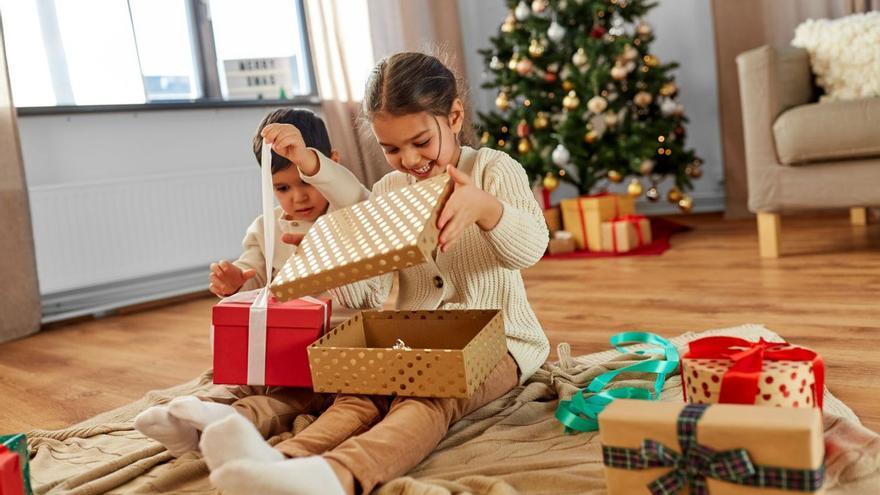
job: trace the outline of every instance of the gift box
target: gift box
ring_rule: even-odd
[[[575,251],[576,245],[572,234],[567,231],[555,231],[553,234],[548,244],[547,252],[551,255],[564,254],[570,253]]]
[[[22,433],[12,435],[0,435],[0,495],[30,495],[32,491],[30,482],[28,445],[26,436]]]
[[[561,211],[559,207],[552,208],[543,209],[543,213],[548,230],[551,235],[555,232],[562,230],[562,222]]]
[[[602,235],[601,226],[602,222],[618,217],[635,213],[635,200],[632,196],[604,193],[603,194],[563,200],[560,204],[564,229],[573,233],[578,249],[588,249],[592,251],[602,251]]]
[[[824,389],[824,364],[820,356],[813,351],[783,342],[752,341],[731,337],[717,336],[699,339],[690,343],[688,351],[682,358],[682,382],[686,401],[694,403],[732,403],[782,407],[821,408]]]
[[[363,311],[318,340],[307,349],[316,392],[451,398],[466,398],[472,395],[507,352],[507,346],[502,315],[499,310]]]
[[[271,298],[263,313],[253,304],[261,290],[242,293],[225,299],[213,307],[212,321],[214,377],[214,384],[261,385],[299,387],[311,387],[311,373],[309,368],[307,347],[320,337],[329,328],[332,306],[330,299],[306,297],[282,303]]]
[[[741,405],[650,402],[622,399],[609,404],[598,417],[607,485],[609,495],[629,495],[640,494],[753,495],[773,493],[823,493],[824,475],[824,449],[821,414],[814,409],[781,409]]]
[[[603,251],[618,253],[624,253],[645,245],[650,244],[652,242],[650,221],[645,217],[641,215],[626,215],[601,223],[601,238]]]
[[[443,174],[370,199],[347,208],[334,211],[319,218],[270,285],[271,291],[278,300],[285,301],[310,294],[316,294],[339,286],[426,262],[433,263],[432,252],[436,249],[438,241],[437,217],[452,190],[452,183],[447,174]]]

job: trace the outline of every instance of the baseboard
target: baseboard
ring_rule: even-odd
[[[208,282],[207,270],[205,266],[198,267],[133,279],[49,294],[42,294],[42,323],[46,324],[84,316],[103,316],[117,309],[206,290]]]
[[[702,194],[692,194],[693,202],[692,213],[698,213],[724,212],[725,208],[725,198],[723,193],[717,194],[706,193]],[[641,214],[650,215],[666,215],[683,214],[677,205],[670,203],[664,199],[656,202],[651,202],[644,198],[640,198],[636,204],[636,211]]]

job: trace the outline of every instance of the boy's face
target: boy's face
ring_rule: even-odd
[[[328,201],[312,186],[303,182],[300,177],[296,166],[292,165],[284,170],[274,173],[272,177],[275,196],[279,204],[286,214],[294,220],[313,222],[327,211]]]

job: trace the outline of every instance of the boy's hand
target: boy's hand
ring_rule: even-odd
[[[252,278],[256,275],[256,270],[252,269],[243,270],[235,265],[223,260],[218,263],[212,263],[210,266],[211,272],[209,290],[217,296],[224,297],[234,294],[243,286],[246,281]]]
[[[503,212],[503,206],[494,196],[473,185],[472,179],[465,173],[448,164],[447,170],[454,182],[454,189],[438,219],[438,226],[440,230],[439,243],[441,251],[446,252],[452,244],[460,238],[466,228],[475,223],[484,231],[492,230],[500,220]]]
[[[271,144],[274,152],[283,157],[291,161],[301,172],[307,176],[314,176],[319,170],[319,163],[316,153],[308,149],[300,132],[295,126],[288,124],[283,124],[273,123],[265,126],[261,133],[261,135],[266,143]]]

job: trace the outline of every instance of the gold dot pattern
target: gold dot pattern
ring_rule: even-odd
[[[318,392],[431,397],[466,398],[476,391],[507,351],[501,313],[497,310],[469,310],[439,311],[371,311],[358,314],[319,339],[308,348],[314,390]],[[414,348],[410,350],[396,350],[392,348],[373,348],[352,346],[353,341],[363,343],[364,316],[403,320],[419,319],[442,320],[451,327],[464,320],[491,320],[462,348],[443,348],[443,335],[437,335],[438,348]]]
[[[436,246],[436,216],[451,191],[449,176],[443,175],[377,196],[348,208],[337,210],[319,218],[302,241],[299,248],[284,265],[269,288],[280,302],[320,292],[348,283],[408,267],[425,261],[425,253],[430,253]]]
[[[778,407],[817,407],[815,394],[823,391],[814,391],[815,380],[811,363],[792,361],[764,361],[754,405]],[[731,364],[731,360],[721,359],[685,359],[682,363],[685,392],[688,402],[709,404],[718,403],[720,394],[722,377]]]

